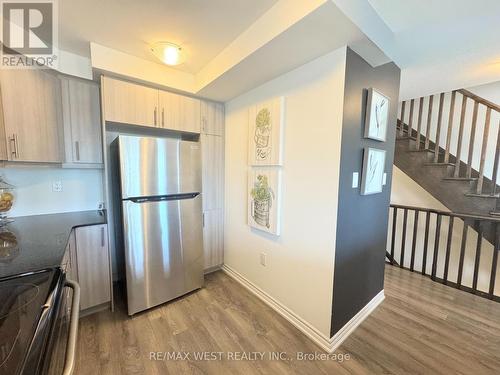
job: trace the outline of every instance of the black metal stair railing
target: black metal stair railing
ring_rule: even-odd
[[[497,281],[498,257],[500,250],[500,218],[489,216],[482,216],[449,212],[432,209],[392,204],[390,209],[389,232],[386,256],[390,264],[429,276],[433,280],[493,300],[500,301],[500,282],[496,285]],[[486,238],[495,238],[492,244]]]

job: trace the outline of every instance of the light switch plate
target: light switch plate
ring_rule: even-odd
[[[260,255],[260,264],[263,266],[267,266],[267,254],[262,252]]]
[[[387,181],[387,173],[383,173],[382,185],[385,186]]]
[[[62,192],[63,188],[62,183],[62,181],[54,181],[52,185],[52,191],[55,192]]]
[[[353,172],[352,184],[352,188],[358,188],[359,186],[359,172]]]

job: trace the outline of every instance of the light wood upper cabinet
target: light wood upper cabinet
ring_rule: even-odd
[[[200,133],[200,100],[160,90],[159,95],[160,123],[163,128],[194,133]]]
[[[62,162],[62,125],[61,102],[61,89],[59,79],[53,74],[39,70],[2,70],[0,78],[2,100],[3,116],[7,146],[7,159],[11,161],[40,162]]]
[[[158,90],[135,84],[114,79],[107,77],[103,77],[102,84],[103,84],[105,120],[115,122],[137,125],[156,127],[160,127],[158,103]]]
[[[99,94],[99,88],[97,84],[77,79],[73,79],[62,77],[61,80],[62,89],[63,107],[65,150],[65,159],[66,163],[74,163],[79,164],[83,163],[96,164],[102,163],[102,143]]]
[[[137,125],[157,127],[173,130],[194,133],[200,133],[201,127],[201,103],[199,99],[189,97],[162,90],[155,89],[107,77],[103,77],[102,82],[103,86],[104,108],[105,113],[104,117],[106,121]]]
[[[81,288],[81,298],[80,302],[81,310],[97,306],[110,301],[111,299],[109,264],[107,236],[107,224],[97,225],[81,227],[75,229],[78,280]]]
[[[205,134],[217,135],[222,136],[224,129],[224,105],[220,103],[209,102],[207,101],[201,101],[201,132]]]

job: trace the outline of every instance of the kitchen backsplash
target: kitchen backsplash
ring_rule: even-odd
[[[12,217],[65,212],[89,210],[97,209],[99,202],[103,202],[103,195],[102,170],[87,169],[68,169],[41,167],[33,168],[27,167],[0,169],[0,173],[6,181],[15,186],[14,194],[15,198],[14,205],[8,215]]]

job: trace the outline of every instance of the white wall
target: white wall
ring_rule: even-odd
[[[391,198],[391,204],[396,204],[426,208],[430,208],[445,211],[450,211],[424,189],[394,165]],[[452,234],[450,264],[448,279],[455,283],[457,279],[463,226],[464,222],[459,219],[455,219]],[[466,245],[462,283],[466,286],[472,287],[477,237],[477,232],[469,227]],[[484,292],[488,292],[493,252],[493,247],[488,241],[483,241],[481,249],[481,257],[478,278],[478,289]],[[437,277],[442,278],[444,273],[445,255],[448,235],[449,219],[443,217],[441,225],[438,262]],[[422,260],[423,256],[425,224],[425,213],[420,213],[419,217],[415,257],[415,269],[421,270],[423,264]],[[410,268],[410,257],[413,239],[414,213],[408,212],[407,235],[405,243],[405,266]],[[430,220],[426,271],[430,275],[436,228],[435,216]],[[403,222],[403,211],[398,210],[397,233],[395,244],[395,260],[400,259]],[[390,251],[392,224],[392,210],[389,221],[388,251]],[[495,294],[500,296],[500,282],[498,277],[495,286]],[[497,266],[497,274],[500,274],[500,261]]]
[[[102,170],[96,170],[50,168],[45,166],[36,167],[4,168],[0,169],[0,173],[6,181],[15,186],[15,201],[12,209],[8,215],[13,217],[87,210],[96,210],[99,202],[103,202],[102,179]],[[61,181],[63,186],[63,192],[52,192],[52,185],[54,181]]]
[[[225,264],[235,270],[322,333],[324,337],[330,337],[337,205],[346,51],[343,47],[267,83],[231,101],[226,103],[225,196]],[[247,175],[248,107],[256,102],[281,95],[286,96],[282,204],[281,236],[275,237],[250,228],[247,224]],[[267,253],[267,268],[259,265],[259,255],[262,251]]]

